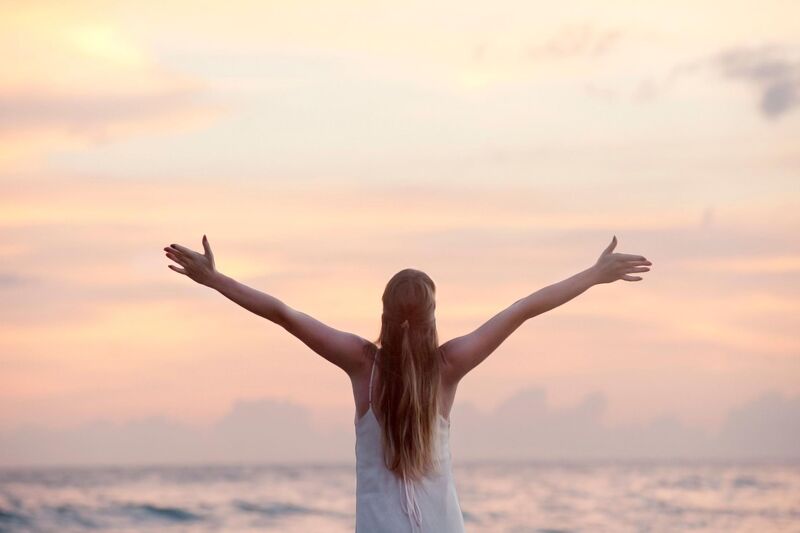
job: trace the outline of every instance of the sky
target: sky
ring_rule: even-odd
[[[219,270],[335,327],[375,341],[380,328],[381,294],[391,275],[408,266],[426,271],[437,284],[437,320],[441,342],[469,332],[518,299],[592,266],[615,234],[618,252],[641,254],[654,263],[642,281],[597,285],[565,305],[529,320],[460,384],[452,417],[455,458],[463,456],[590,455],[591,450],[562,443],[577,431],[609,455],[786,455],[800,425],[800,178],[800,5],[790,1],[551,2],[143,2],[3,2],[0,20],[0,426],[0,464],[216,457],[212,442],[189,449],[199,433],[226,443],[243,426],[227,425],[245,406],[247,427],[268,421],[286,434],[287,454],[264,445],[256,457],[288,457],[308,435],[335,435],[336,450],[307,449],[304,457],[352,456],[354,405],[349,378],[284,330],[167,268],[163,247],[174,242],[200,251],[206,233]],[[114,434],[128,430],[158,437],[171,452],[135,452]],[[520,423],[518,447],[481,441],[481,426],[513,435]],[[69,455],[64,445],[77,439],[106,451]],[[299,434],[286,408],[308,423]]]

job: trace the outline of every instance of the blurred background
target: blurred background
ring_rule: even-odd
[[[106,2],[3,2],[0,20],[0,455],[0,526],[138,527],[143,521],[235,530],[351,530],[354,510],[354,406],[349,378],[285,331],[167,268],[163,247],[175,242],[202,252],[201,236],[207,234],[219,270],[335,327],[375,341],[380,329],[381,293],[391,275],[407,266],[423,270],[435,280],[440,342],[470,331],[516,300],[591,266],[616,234],[617,252],[642,254],[654,263],[642,281],[604,284],[525,324],[461,383],[453,412],[451,445],[465,518],[474,531],[523,531],[518,526],[621,529],[661,523],[657,530],[747,527],[779,530],[800,518],[800,283],[800,5],[788,1],[618,2],[602,2]],[[186,501],[154,505],[186,490],[171,464],[194,465],[186,475],[204,488],[233,479],[278,492],[234,505],[213,521]],[[296,500],[326,476],[308,464],[338,465],[327,478],[326,509],[306,510]],[[84,483],[106,494],[115,486],[130,512],[110,515]],[[209,471],[210,465],[264,463],[295,469],[283,478],[273,468]],[[634,491],[651,499],[628,502],[629,514],[607,507]],[[151,470],[67,470],[57,468],[162,465]],[[536,467],[475,471],[511,461]],[[568,470],[573,461],[593,470]]]

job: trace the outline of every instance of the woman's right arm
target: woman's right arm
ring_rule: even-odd
[[[214,256],[205,234],[202,240],[205,252],[201,254],[181,245],[173,244],[164,248],[167,256],[182,266],[167,265],[173,270],[188,277],[196,282],[214,289],[239,306],[280,326],[300,340],[319,355],[342,369],[351,376],[360,370],[365,363],[363,355],[365,346],[371,342],[355,334],[336,329],[305,313],[293,308],[274,296],[249,286],[223,274],[216,269]]]
[[[559,282],[549,285],[515,302],[494,316],[471,333],[453,339],[442,345],[447,374],[453,382],[457,382],[465,375],[484,360],[507,338],[528,319],[548,311],[565,303],[584,292],[593,285],[611,282],[620,279],[628,281],[638,281],[643,279],[639,276],[629,276],[633,272],[646,272],[652,263],[642,256],[630,254],[611,253],[616,244],[615,236],[610,245],[603,251],[595,265]]]

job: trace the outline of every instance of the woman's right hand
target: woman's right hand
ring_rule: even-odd
[[[204,253],[202,254],[178,244],[172,244],[168,247],[163,248],[167,257],[178,263],[182,268],[176,266],[171,264],[167,266],[174,271],[187,276],[196,282],[210,287],[218,273],[215,266],[215,259],[206,235],[203,235],[202,242],[204,249]]]
[[[612,253],[617,243],[616,236],[613,236],[611,243],[605,248],[593,267],[595,271],[597,283],[609,283],[621,279],[628,281],[638,281],[642,280],[642,276],[631,276],[630,273],[650,271],[649,265],[653,264],[643,256],[639,255],[618,253]]]

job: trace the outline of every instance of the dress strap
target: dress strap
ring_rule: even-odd
[[[373,360],[369,384],[369,404],[371,407],[372,403],[372,386],[376,360],[377,362],[377,351]]]

